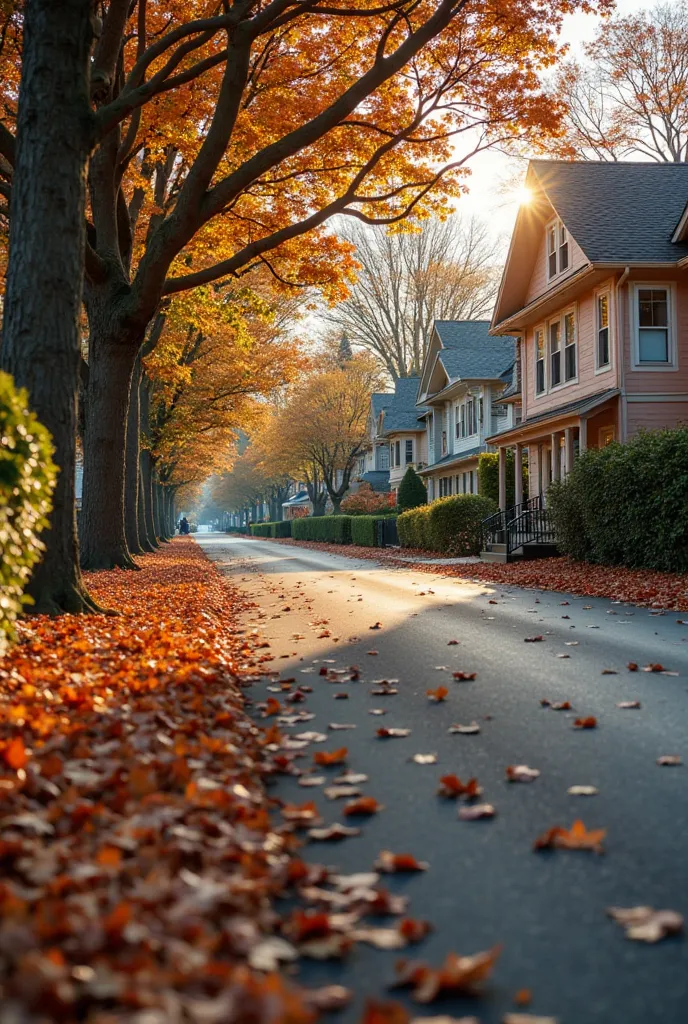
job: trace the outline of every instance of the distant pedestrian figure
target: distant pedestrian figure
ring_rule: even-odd
[[[179,523],[179,531],[181,535],[185,535],[190,533],[190,526],[188,520],[184,515]]]

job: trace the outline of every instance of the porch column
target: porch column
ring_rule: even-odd
[[[561,472],[560,432],[553,432],[551,436],[551,477],[553,482],[560,480]]]
[[[515,504],[518,505],[522,503],[523,499],[523,479],[522,466],[523,446],[517,443],[515,447],[514,460],[515,486]]]
[[[499,507],[501,511],[506,509],[506,447],[499,447],[498,451],[499,489]]]
[[[534,478],[535,488],[535,494],[538,495],[542,494],[542,483],[541,460],[541,447],[539,443],[532,446],[532,451],[535,457],[535,469]],[[531,494],[531,498],[535,495]],[[530,451],[531,446],[529,446]]]
[[[564,434],[565,432],[565,475],[567,476],[573,470],[574,456],[574,428],[566,428]]]
[[[579,452],[582,454],[587,448],[587,420],[582,418],[581,417],[579,429]]]

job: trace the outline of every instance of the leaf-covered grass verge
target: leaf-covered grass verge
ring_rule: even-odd
[[[164,551],[143,557],[141,573],[110,572],[90,575],[86,583],[99,604],[120,610],[120,616],[38,617],[19,623],[19,642],[0,663],[0,786],[1,790],[0,985],[7,1019],[60,1021],[171,1020],[279,1021],[302,1024],[313,1019],[300,994],[276,974],[261,974],[246,966],[250,949],[277,926],[270,900],[285,887],[293,838],[270,822],[265,788],[264,734],[244,712],[241,684],[256,670],[261,657],[233,625],[240,602],[192,540],[178,539]]]

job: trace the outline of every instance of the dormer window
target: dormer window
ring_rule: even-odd
[[[547,268],[549,281],[569,268],[569,242],[567,228],[558,218],[547,226]]]

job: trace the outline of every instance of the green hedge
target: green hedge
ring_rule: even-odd
[[[577,559],[597,563],[683,572],[688,572],[688,428],[642,433],[626,444],[614,443],[600,449],[589,449],[579,457],[565,482],[550,485],[547,504],[553,518],[559,549]]]
[[[0,520],[0,656],[14,635],[14,622],[30,599],[23,593],[34,565],[39,559],[44,546],[37,535],[48,525],[47,516],[51,508],[50,499],[56,475],[49,433],[28,409],[28,397],[26,391],[15,389],[11,376],[0,373]]]
[[[231,526],[226,528],[224,532],[227,534],[236,535],[247,535],[249,532],[249,526]]]
[[[496,503],[490,499],[475,495],[466,494],[443,498],[404,513],[399,518],[397,523],[402,547],[420,548],[460,557],[478,554],[481,548],[481,522],[497,510]]]
[[[351,544],[351,525],[355,517],[328,515],[327,516],[307,517],[297,519],[292,522],[292,535],[294,539],[345,544]]]
[[[351,539],[353,544],[370,547],[378,547],[378,530],[377,523],[383,520],[397,518],[396,515],[388,515],[374,516],[357,516],[352,520],[351,527]]]
[[[421,506],[427,503],[427,490],[423,481],[411,465],[409,465],[402,480],[398,490],[397,499],[398,506],[401,511],[408,510]]]
[[[250,524],[250,531],[252,536],[276,538],[291,537],[292,533],[291,529],[292,523],[290,520],[265,523]]]
[[[478,464],[478,476],[479,492],[481,496],[489,498],[497,504],[499,499],[499,453],[487,452],[479,455]],[[506,507],[509,508],[515,504],[515,488],[514,451],[507,448],[506,461]],[[524,498],[528,498],[528,477],[527,456],[524,452],[522,466],[523,494]]]

